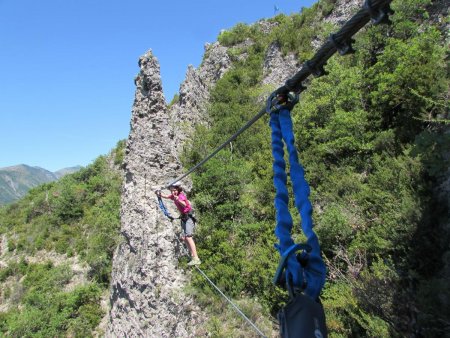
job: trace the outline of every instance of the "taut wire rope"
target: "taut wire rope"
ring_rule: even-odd
[[[300,70],[292,77],[286,81],[284,86],[282,86],[272,93],[283,94],[285,95],[290,92],[299,93],[306,89],[301,83],[311,75],[318,77],[326,74],[324,66],[329,58],[337,52],[341,55],[349,54],[354,52],[352,45],[353,41],[352,37],[371,20],[375,24],[384,23],[389,22],[389,14],[393,13],[389,6],[392,0],[365,0],[363,7],[350,19],[345,23],[339,31],[331,35],[310,60],[305,62]],[[265,114],[267,109],[263,108],[250,120],[229,138],[203,159],[195,165],[186,173],[176,178],[165,187],[166,188],[188,176],[204,164],[251,126]]]
[[[219,293],[234,309],[243,319],[249,323],[252,327],[260,336],[265,338],[266,337],[262,331],[243,313],[237,305],[218,288],[212,280],[208,277],[204,271],[197,266],[194,266],[197,270]],[[188,254],[187,250],[183,244],[180,241],[176,235],[175,237],[176,239],[181,246],[184,250],[185,255],[187,255]]]

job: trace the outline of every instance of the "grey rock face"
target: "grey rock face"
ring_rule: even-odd
[[[269,46],[265,59],[263,69],[263,84],[273,84],[279,86],[283,85],[286,80],[295,74],[299,67],[297,59],[293,53],[289,54],[284,57],[281,52],[280,47],[277,43],[274,43]]]
[[[334,24],[337,28],[334,32],[341,28],[343,24],[349,20],[355,13],[361,9],[363,2],[359,0],[336,0],[333,10],[331,13],[323,18],[323,22]],[[315,38],[311,42],[312,47],[316,50],[320,48],[325,41],[324,39]]]
[[[174,133],[174,156],[180,153],[187,137],[191,134],[195,125],[201,123],[206,123],[206,104],[209,98],[210,89],[225,73],[231,66],[231,61],[227,53],[227,48],[222,46],[218,42],[205,45],[205,56],[203,61],[199,68],[195,69],[193,66],[189,66],[184,80],[180,87],[179,100],[170,108],[169,112],[172,128],[177,131]]]
[[[131,131],[127,142],[124,179],[121,207],[121,230],[125,240],[119,245],[114,257],[110,300],[111,306],[106,337],[191,337],[196,335],[195,328],[199,326],[205,316],[200,316],[200,310],[195,305],[192,298],[182,290],[187,283],[189,273],[178,268],[177,256],[180,250],[176,236],[179,226],[177,222],[171,224],[160,211],[153,191],[156,187],[166,184],[168,179],[179,174],[181,164],[172,156],[174,135],[171,130],[161,84],[159,63],[150,51],[139,59],[140,72],[136,79],[136,91],[131,120]]]
[[[331,14],[324,18],[324,21],[336,24],[339,28],[342,25],[353,15],[361,8],[363,2],[359,0],[337,0],[334,8]]]
[[[257,25],[259,25],[259,29],[265,34],[269,34],[273,29],[279,25],[277,22],[270,22],[266,20],[261,20],[257,22]]]
[[[183,249],[176,238],[180,227],[177,220],[172,224],[166,219],[160,210],[154,194],[155,189],[163,186],[181,174],[182,167],[178,158],[184,142],[192,132],[195,125],[205,121],[206,106],[211,88],[232,65],[225,48],[216,43],[205,47],[205,57],[199,69],[189,66],[185,80],[180,87],[179,100],[171,108],[167,110],[162,90],[159,62],[150,51],[139,59],[140,72],[135,79],[136,91],[131,120],[131,130],[127,143],[121,209],[121,230],[125,240],[118,248],[114,256],[110,302],[111,306],[106,337],[192,337],[200,335],[196,330],[201,328],[206,317],[183,288],[188,283],[190,271],[184,271],[178,267],[178,259]],[[187,178],[183,183],[185,188],[190,188],[191,182]],[[177,215],[171,203],[167,203],[172,215]]]

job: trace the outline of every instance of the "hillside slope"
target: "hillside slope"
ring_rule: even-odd
[[[119,142],[118,147],[106,156],[100,156],[90,165],[72,174],[66,175],[57,181],[42,184],[30,190],[21,200],[6,206],[0,207],[0,336],[23,337],[39,336],[46,337],[75,336],[80,337],[103,336],[105,327],[105,317],[108,311],[107,303],[112,254],[120,240],[119,231],[119,217],[120,187],[122,180],[120,167],[123,156],[124,142]]]
[[[18,200],[23,197],[31,189],[41,184],[54,181],[68,174],[75,172],[82,167],[78,166],[61,169],[54,173],[39,167],[34,167],[22,164],[15,166],[0,168],[0,206],[8,204]]]
[[[0,336],[60,336],[253,337],[255,333],[211,288],[199,274],[186,268],[186,260],[176,239],[180,224],[169,222],[160,211],[153,192],[193,165],[244,124],[262,106],[265,96],[285,81],[343,19],[339,14],[350,15],[358,1],[326,0],[287,18],[282,15],[247,26],[241,24],[220,34],[216,43],[207,46],[201,67],[189,69],[178,100],[168,107],[164,103],[158,61],[151,51],[140,57],[129,139],[107,156],[100,156],[93,164],[75,174],[31,190],[22,200],[0,209]],[[356,36],[356,55],[332,58],[327,65],[328,76],[311,80],[293,112],[297,148],[311,188],[314,220],[328,270],[327,281],[321,297],[325,309],[330,337],[446,337],[450,312],[450,268],[448,261],[450,236],[448,154],[450,148],[446,51],[446,15],[427,0],[394,1],[393,25],[366,28]],[[288,296],[271,282],[279,258],[273,232],[275,224],[269,131],[264,118],[184,182],[199,219],[196,239],[203,269],[267,336],[278,336],[278,327],[272,320]],[[294,237],[297,243],[305,239],[299,228],[300,218],[294,214]]]
[[[395,1],[391,26],[369,26],[356,35],[355,55],[331,58],[326,66],[329,76],[310,80],[293,112],[297,144],[311,189],[315,224],[329,272],[322,298],[331,336],[368,336],[377,337],[427,335],[440,335],[444,330],[437,324],[445,319],[445,302],[429,296],[431,284],[439,286],[440,294],[448,294],[448,289],[442,285],[448,273],[442,263],[446,250],[448,216],[441,195],[437,190],[445,176],[447,164],[441,154],[449,145],[445,124],[445,101],[448,85],[445,62],[445,31],[440,12],[431,17],[427,11],[434,9],[427,0]],[[107,336],[140,335],[163,336],[169,332],[188,337],[202,335],[205,331],[214,336],[252,336],[252,330],[224,308],[224,303],[212,293],[202,277],[187,269],[174,240],[178,225],[163,218],[152,192],[197,163],[258,112],[266,96],[294,72],[347,16],[355,12],[357,1],[336,1],[326,0],[289,17],[282,15],[250,25],[241,24],[220,34],[216,43],[206,46],[204,59],[199,69],[189,68],[178,99],[168,108],[164,106],[158,62],[152,51],[141,57],[126,160],[126,178],[121,212],[122,232],[127,240],[119,246],[113,261],[111,313]],[[280,255],[275,251],[273,195],[269,130],[262,119],[182,183],[193,201],[200,220],[197,231],[198,248],[205,273],[239,304],[268,336],[277,333],[269,320],[286,300],[286,294],[270,283]],[[196,291],[185,294],[180,288],[188,275]],[[294,238],[302,242],[303,236],[295,226]],[[437,309],[429,308],[432,302],[440,302]],[[433,256],[419,255],[426,251],[433,251]],[[423,240],[425,229],[432,234]],[[300,218],[294,214],[296,225]]]
[[[41,184],[53,181],[57,179],[57,177],[54,173],[39,167],[33,167],[21,164],[23,165],[0,168],[0,205],[9,203],[19,199],[25,195],[28,190]]]

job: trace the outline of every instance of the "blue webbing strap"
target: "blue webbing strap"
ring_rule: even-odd
[[[159,196],[158,195],[158,200],[159,206],[162,211],[166,217],[168,217],[171,221],[175,219],[173,218],[175,217],[171,216],[163,202],[161,197]]]
[[[275,203],[277,224],[275,233],[279,240],[277,247],[282,257],[282,261],[286,261],[285,274],[286,282],[290,283],[291,279],[294,288],[304,289],[304,293],[313,299],[317,299],[325,282],[326,270],[325,265],[320,255],[320,246],[316,235],[313,230],[312,209],[309,197],[310,189],[304,177],[304,171],[299,162],[296,148],[290,111],[282,108],[277,112],[271,112],[270,125],[272,129],[272,146],[274,178],[274,185],[276,190]],[[300,245],[295,244],[291,236],[293,221],[288,208],[289,199],[287,186],[286,164],[284,158],[283,139],[286,145],[289,156],[290,173],[295,199],[295,205],[300,214],[302,228],[307,240],[307,245],[311,248],[307,255],[303,253],[307,263],[302,266],[294,254],[297,249],[302,249]]]

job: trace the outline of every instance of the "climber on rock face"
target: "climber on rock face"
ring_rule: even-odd
[[[183,231],[181,239],[186,243],[189,250],[191,257],[191,261],[187,264],[190,266],[202,264],[197,254],[196,246],[193,238],[195,225],[196,221],[192,213],[192,208],[191,204],[184,193],[182,189],[181,184],[177,183],[172,183],[169,187],[171,194],[169,195],[162,195],[160,191],[157,191],[156,194],[162,198],[169,199],[173,200],[176,206],[180,213],[181,225]]]

